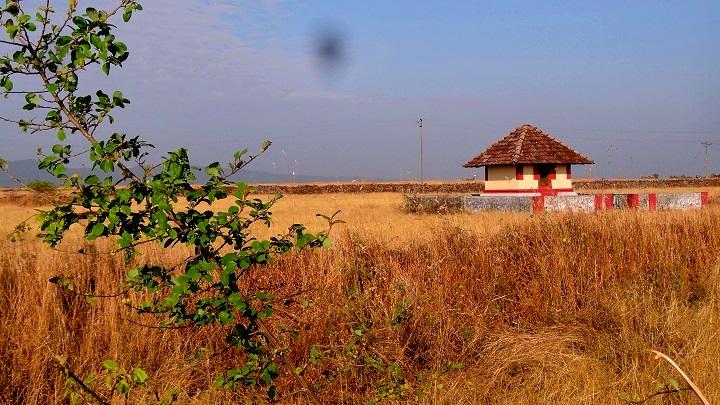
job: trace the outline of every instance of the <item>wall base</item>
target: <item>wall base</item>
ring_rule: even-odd
[[[518,194],[503,195],[491,194],[481,194],[462,197],[462,209],[469,212],[499,211],[512,212],[583,212],[587,213],[617,209],[660,210],[682,210],[702,208],[708,204],[707,192],[694,192],[692,193],[634,193],[612,194],[582,194],[570,193],[563,195],[559,194],[554,196],[543,195],[539,193],[518,195]]]

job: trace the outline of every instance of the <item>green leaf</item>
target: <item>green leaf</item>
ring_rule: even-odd
[[[108,173],[112,171],[114,166],[112,161],[108,160],[103,160],[99,162],[99,166],[101,170],[107,173]]]
[[[101,64],[101,68],[102,72],[106,75],[109,75],[110,69],[110,63],[108,62]]]
[[[121,236],[118,240],[118,245],[122,248],[126,248],[133,244],[133,238],[131,234],[127,232],[123,232]]]
[[[66,138],[66,134],[64,130],[65,129],[61,129],[57,132],[56,136],[59,141],[64,141]]]
[[[127,278],[128,280],[132,280],[139,276],[140,272],[140,269],[138,268],[133,268],[128,271]]]
[[[121,394],[123,394],[123,395],[128,393],[130,389],[129,385],[126,380],[119,380],[119,381],[116,386],[116,391]]]
[[[6,91],[12,91],[14,87],[14,85],[12,81],[9,77],[5,77],[4,79],[3,77],[3,86]]]
[[[187,271],[187,276],[190,280],[194,281],[198,281],[199,280],[201,276],[199,268],[196,266],[194,266]]]
[[[141,368],[137,367],[133,369],[133,374],[137,383],[143,384],[148,380],[148,376],[145,371]]]
[[[264,319],[272,315],[274,311],[272,307],[267,307],[257,313],[258,319]]]
[[[228,296],[228,302],[235,307],[241,310],[243,310],[247,307],[246,303],[242,300],[242,297],[237,293],[235,292]]]
[[[95,237],[95,238],[101,235],[105,230],[105,226],[101,223],[96,223],[92,228],[90,235],[91,236]]]
[[[56,40],[56,44],[61,47],[65,46],[72,42],[72,37],[68,36],[61,36]]]
[[[81,16],[76,16],[72,18],[73,23],[80,28],[87,26],[87,23],[85,19]]]
[[[272,300],[276,297],[272,294],[268,293],[264,293],[260,292],[255,294],[256,298],[260,300]]]
[[[97,21],[99,17],[99,12],[94,8],[90,7],[86,9],[86,14],[91,20],[96,21]]]
[[[7,2],[7,6],[5,7],[4,11],[10,13],[11,15],[16,16],[19,14],[20,10],[17,3],[11,2]]]
[[[315,346],[311,346],[309,353],[309,358],[312,365],[318,365],[319,362],[322,357],[322,352]]]
[[[222,325],[227,325],[231,323],[233,318],[233,317],[230,313],[226,311],[219,312],[218,319]]]
[[[115,361],[111,359],[105,359],[102,364],[105,368],[110,371],[116,371],[120,368],[119,367]]]
[[[19,26],[12,23],[12,20],[8,20],[6,24],[6,31],[8,35],[11,39],[14,39],[19,31]]]
[[[56,177],[60,177],[63,176],[63,175],[66,170],[66,169],[65,165],[61,164],[59,164],[52,170],[52,174]]]
[[[220,170],[217,163],[213,163],[213,164],[207,167],[205,171],[210,176],[215,177],[219,177],[220,175]]]

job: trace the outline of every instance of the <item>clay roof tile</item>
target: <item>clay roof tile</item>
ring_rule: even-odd
[[[581,164],[594,164],[592,160],[530,124],[524,124],[493,144],[482,153],[463,165],[465,167],[479,167],[484,166],[532,163]]]

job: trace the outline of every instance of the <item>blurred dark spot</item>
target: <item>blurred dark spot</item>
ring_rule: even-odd
[[[314,38],[313,51],[320,73],[329,76],[336,76],[341,72],[346,60],[346,52],[345,36],[342,30],[335,26],[328,24],[324,24],[318,29]]]

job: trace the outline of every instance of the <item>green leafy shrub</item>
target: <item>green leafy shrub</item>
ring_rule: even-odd
[[[192,186],[196,179],[186,149],[167,151],[157,163],[148,162],[149,150],[154,146],[138,138],[107,130],[114,121],[112,113],[131,103],[121,91],[84,93],[80,84],[81,76],[96,68],[107,76],[129,59],[128,47],[113,34],[117,15],[126,23],[143,7],[136,0],[117,0],[115,7],[106,10],[90,7],[79,10],[77,0],[68,1],[66,12],[58,13],[52,4],[43,2],[34,12],[25,10],[22,2],[8,0],[0,10],[0,18],[7,34],[3,44],[12,49],[0,58],[0,87],[9,99],[22,95],[24,109],[35,118],[3,120],[16,123],[23,132],[52,131],[58,141],[48,154],[41,154],[38,168],[51,174],[73,192],[69,199],[40,214],[42,238],[49,246],[56,247],[70,228],[82,228],[86,239],[112,238],[129,267],[124,295],[133,290],[148,298],[134,309],[166,328],[215,326],[224,333],[228,344],[244,353],[245,362],[217,379],[218,385],[230,388],[240,385],[263,386],[271,398],[276,394],[273,380],[279,373],[277,360],[291,366],[282,356],[281,343],[265,320],[273,314],[273,296],[252,286],[246,288],[242,282],[249,272],[260,272],[276,255],[328,245],[327,232],[309,233],[303,225],[294,224],[283,234],[264,240],[254,237],[251,229],[254,224],[271,225],[271,207],[280,196],[265,200],[254,197],[253,188],[231,179],[271,145],[265,141],[256,154],[250,155],[246,149],[235,152],[226,166],[214,161],[202,169],[210,178],[198,187]],[[145,262],[137,267],[130,266],[139,245],[154,242],[167,248],[184,245],[193,253],[176,267]],[[80,156],[89,159],[96,174],[83,177],[68,172],[67,165]],[[77,151],[66,140],[71,136],[86,141],[86,149]],[[231,202],[228,210],[212,211],[207,206],[225,200]],[[28,91],[16,87],[15,77],[22,75],[21,84],[41,91]],[[54,277],[61,289],[74,285],[62,277]],[[337,222],[334,215],[325,217],[330,227]],[[312,388],[301,380],[312,397]]]
[[[27,183],[27,187],[32,190],[38,192],[43,193],[47,193],[52,192],[56,190],[56,186],[52,182],[44,180],[34,180]]]

